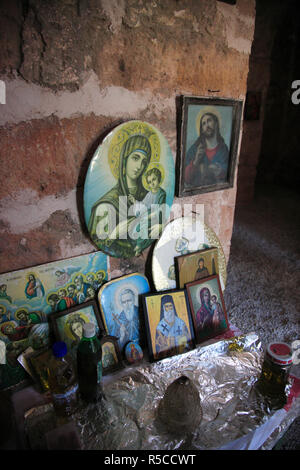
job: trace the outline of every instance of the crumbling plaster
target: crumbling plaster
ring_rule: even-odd
[[[160,96],[153,96],[150,90],[133,91],[119,86],[109,86],[102,88],[98,78],[94,71],[85,72],[85,77],[80,88],[74,92],[67,90],[53,92],[53,90],[30,83],[19,77],[13,80],[6,81],[7,104],[0,115],[0,126],[38,119],[42,119],[53,115],[60,119],[77,117],[81,115],[89,115],[114,117],[118,116],[123,119],[127,119],[142,112],[147,113],[151,112],[159,119],[166,113],[175,114],[175,103],[171,96],[162,100]]]
[[[180,95],[215,96],[245,99],[249,56],[254,32],[255,0],[238,0],[236,7],[213,0],[194,1],[182,0],[175,3],[171,0],[142,2],[136,0],[68,1],[48,3],[34,0],[29,2],[26,11],[15,8],[6,18],[6,41],[12,52],[4,54],[6,62],[0,77],[6,84],[6,105],[1,105],[0,122],[2,173],[2,184],[0,190],[0,228],[1,272],[22,268],[95,250],[85,230],[82,214],[82,188],[88,163],[103,134],[120,122],[131,119],[142,119],[156,125],[166,137],[176,158],[177,149],[176,98]],[[205,220],[218,234],[228,259],[235,206],[236,184],[234,188],[175,201],[181,204],[205,204]],[[9,25],[15,15],[14,24],[19,24],[20,41],[9,37]],[[18,58],[17,48],[22,48],[22,57]],[[145,263],[146,252],[138,263]],[[111,262],[118,269],[118,259]],[[136,265],[134,259],[128,269]]]

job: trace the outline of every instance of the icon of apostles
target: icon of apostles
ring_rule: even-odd
[[[189,340],[192,338],[184,321],[178,316],[172,295],[166,294],[161,299],[160,320],[156,328],[155,344],[156,354],[160,359],[185,352],[189,350]]]
[[[114,322],[110,334],[117,337],[120,349],[122,350],[126,343],[130,341],[139,341],[140,337],[140,331],[139,310],[137,305],[135,305],[135,294],[133,290],[128,287],[122,290],[119,296],[119,301],[122,308],[121,312],[118,314],[113,314],[113,318]]]
[[[227,177],[229,155],[228,148],[220,132],[220,124],[217,112],[209,111],[211,112],[204,112],[201,117],[199,127],[199,136],[189,149],[187,153],[185,172],[185,185],[189,187],[194,186],[208,185],[226,181]]]
[[[113,256],[126,258],[139,255],[143,249],[150,245],[151,239],[156,238],[161,231],[164,220],[164,212],[161,220],[156,217],[153,223],[153,213],[147,206],[155,204],[162,205],[161,213],[163,212],[166,195],[160,184],[162,176],[156,171],[146,174],[150,162],[152,153],[150,141],[146,135],[138,134],[130,136],[122,146],[119,159],[119,172],[116,185],[105,194],[93,205],[88,224],[88,229],[92,239],[100,249]],[[136,206],[138,202],[143,203],[144,211],[136,211]],[[145,175],[149,191],[143,185],[143,175]],[[147,219],[147,225],[140,222]]]

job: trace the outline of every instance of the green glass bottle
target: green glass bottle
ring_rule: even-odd
[[[98,401],[101,397],[102,359],[102,349],[100,341],[96,335],[94,323],[88,323],[84,325],[83,331],[83,335],[79,343],[77,350],[77,367],[79,390],[80,395],[83,400],[89,402],[93,402]]]

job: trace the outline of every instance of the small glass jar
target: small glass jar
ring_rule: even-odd
[[[270,409],[280,409],[286,404],[287,400],[286,390],[288,383],[289,374],[292,363],[292,349],[287,343],[279,342],[273,342],[268,344],[265,353],[261,374],[256,384],[256,388],[260,394],[264,396]]]

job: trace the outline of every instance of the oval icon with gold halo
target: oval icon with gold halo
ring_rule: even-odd
[[[122,258],[128,258],[140,255],[149,246],[158,239],[168,219],[174,196],[175,176],[174,160],[168,142],[158,129],[148,123],[134,120],[119,125],[110,133],[104,139],[97,149],[90,163],[86,177],[84,188],[84,214],[86,223],[91,239],[98,248],[110,256]]]

